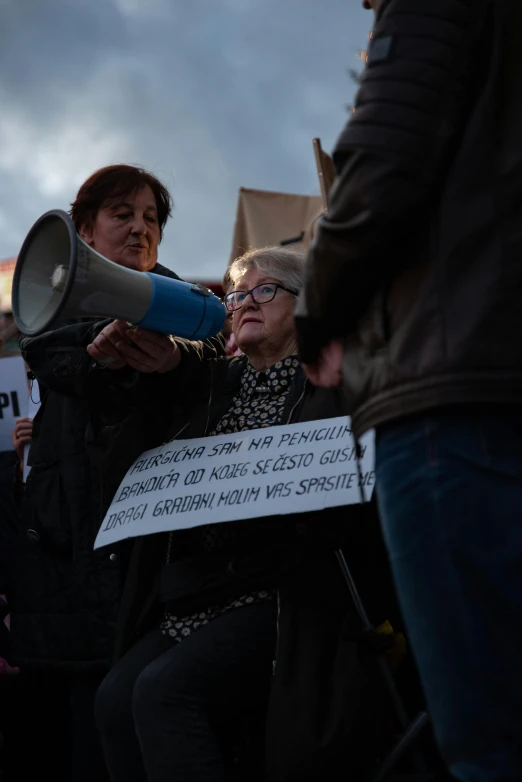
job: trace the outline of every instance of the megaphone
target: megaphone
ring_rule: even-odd
[[[34,336],[47,331],[57,319],[96,317],[121,319],[150,330],[194,340],[206,339],[219,333],[223,326],[226,313],[222,301],[207,288],[154,274],[127,269],[112,262],[92,249],[78,236],[74,223],[65,211],[51,210],[42,215],[31,228],[24,241],[15,266],[12,290],[12,310],[17,327],[23,334]]]

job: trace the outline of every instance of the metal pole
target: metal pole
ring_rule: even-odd
[[[420,730],[428,721],[427,712],[422,712],[411,725],[409,718],[397,688],[388,664],[382,653],[376,656],[376,665],[382,677],[401,728],[406,733],[401,741],[392,754],[395,759],[392,764],[399,758],[398,750],[399,746],[403,753]],[[363,631],[377,631],[370,621],[342,550],[337,550],[335,554],[358,615],[363,626]],[[427,775],[426,765],[419,753],[415,752],[412,757],[413,763],[416,771],[421,774]],[[410,735],[414,726],[416,730]],[[384,764],[388,765],[389,759]]]

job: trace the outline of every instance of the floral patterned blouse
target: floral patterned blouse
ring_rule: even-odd
[[[229,409],[217,424],[215,430],[208,435],[226,434],[272,426],[281,423],[284,407],[292,380],[299,365],[297,356],[290,356],[263,371],[256,371],[249,363],[243,372],[239,392],[234,398]],[[164,634],[179,642],[213,619],[231,610],[274,598],[274,591],[257,591],[240,597],[224,605],[209,606],[198,613],[181,617],[166,613],[160,627]],[[224,547],[233,533],[232,525],[225,523],[213,525],[206,525],[194,531],[199,534],[202,551],[207,552],[216,551]]]

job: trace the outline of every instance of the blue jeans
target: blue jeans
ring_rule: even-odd
[[[522,411],[472,407],[434,411],[380,427],[377,432],[376,463],[378,498],[383,529],[403,613],[441,752],[455,778],[467,782],[520,782],[522,778]]]

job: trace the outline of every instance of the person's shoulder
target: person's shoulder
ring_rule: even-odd
[[[337,388],[324,388],[315,386],[307,380],[305,383],[304,394],[304,404],[302,412],[304,417],[300,420],[317,420],[344,416],[347,415],[347,407],[343,389],[341,387]]]
[[[213,365],[221,372],[229,376],[231,375],[242,374],[248,363],[247,357],[243,354],[236,356],[227,356],[225,355],[217,357],[212,360]]]
[[[156,274],[178,280],[182,279],[172,270],[158,263],[157,263],[151,271],[151,273]]]
[[[220,356],[211,359],[208,364],[214,383],[222,384],[222,391],[235,387],[240,381],[242,375],[248,363],[247,357],[243,354],[239,356]]]
[[[238,354],[240,355],[222,357],[228,362],[229,367],[234,368],[241,368],[242,370],[247,367],[248,361],[248,357],[244,354]]]

